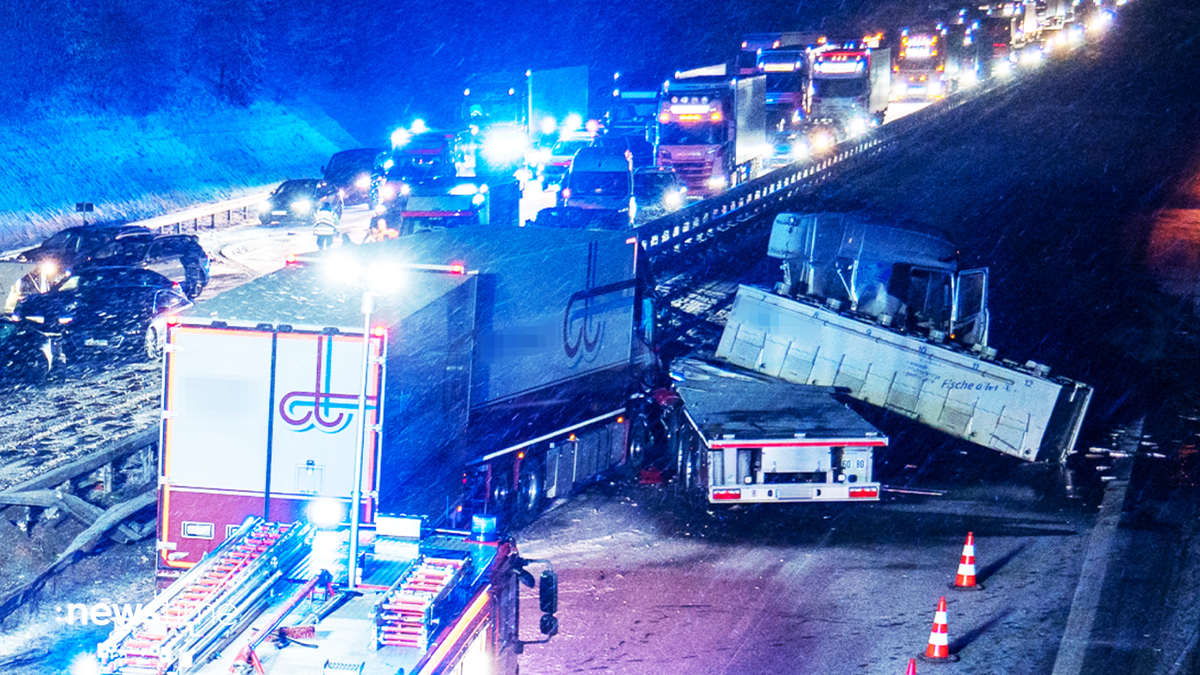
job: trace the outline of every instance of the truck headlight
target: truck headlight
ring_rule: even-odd
[[[476,193],[472,198],[472,202],[475,206],[479,206],[483,204],[486,200],[486,196],[480,193]]]
[[[478,188],[472,183],[465,183],[454,186],[450,190],[448,194],[458,196],[474,195],[479,192]]]
[[[396,191],[394,187],[389,184],[385,184],[379,188],[378,192],[380,200],[390,200],[396,196]]]
[[[707,186],[713,189],[723,189],[727,184],[727,179],[721,175],[715,176],[708,179]]]

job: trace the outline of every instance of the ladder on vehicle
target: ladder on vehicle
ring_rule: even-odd
[[[238,616],[254,606],[264,590],[281,579],[289,564],[304,552],[309,527],[296,524],[281,524],[252,519],[172,585],[130,621],[116,629],[97,651],[102,673],[116,675],[162,675],[174,669],[188,669],[231,628],[239,623]]]
[[[437,605],[449,595],[470,569],[470,559],[429,558],[419,556],[400,579],[381,597],[375,608],[376,648],[388,646],[426,650],[438,624]]]

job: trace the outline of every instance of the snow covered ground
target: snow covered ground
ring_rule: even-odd
[[[332,152],[364,145],[316,106],[302,100],[285,103],[260,102],[243,109],[209,99],[193,101],[192,106],[135,117],[83,111],[42,119],[7,118],[0,126],[0,252],[34,245],[60,228],[87,222],[139,220],[188,206],[258,192],[287,178],[317,177]],[[94,213],[75,213],[76,202],[94,202]]]

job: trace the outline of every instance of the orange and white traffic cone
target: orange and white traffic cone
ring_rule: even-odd
[[[968,532],[954,583],[949,586],[955,590],[983,590],[983,585],[977,583],[976,578],[973,532]]]
[[[946,602],[945,597],[941,596],[926,650],[921,656],[924,661],[935,663],[940,663],[958,661],[958,656],[949,654]]]
[[[910,658],[906,671],[906,675],[917,675],[916,670],[916,658]]]

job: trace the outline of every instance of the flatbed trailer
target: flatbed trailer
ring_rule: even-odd
[[[796,384],[732,366],[688,358],[672,367],[686,423],[674,438],[676,467],[681,482],[713,504],[866,501],[878,501],[882,485],[873,480],[873,450],[887,446],[887,438],[836,398],[836,388]]]

